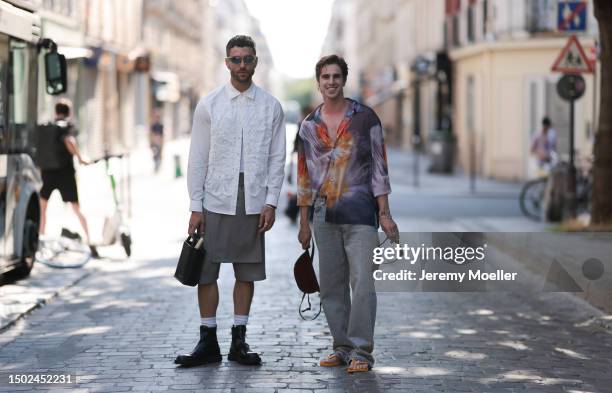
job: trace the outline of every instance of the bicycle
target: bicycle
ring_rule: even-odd
[[[521,210],[526,217],[539,221],[542,219],[542,211],[548,180],[548,176],[542,177],[528,181],[522,188],[519,198],[520,206]]]
[[[566,177],[569,170],[569,164],[563,161],[559,161],[555,154],[550,164],[550,170],[542,174],[537,178],[526,182],[521,191],[519,198],[519,202],[521,210],[525,216],[537,221],[541,221],[545,219],[553,221],[557,221],[561,219],[565,192],[565,181],[551,181],[551,173],[553,177],[559,174]],[[592,179],[590,161],[587,159],[585,164],[577,166],[575,170],[576,174],[576,209],[578,214],[589,212],[590,208],[592,188]]]

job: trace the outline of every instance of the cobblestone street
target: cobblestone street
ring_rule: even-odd
[[[612,393],[612,0],[0,0],[0,392],[102,393],[131,392],[288,393]],[[301,243],[312,244],[314,278]],[[180,282],[202,282],[202,286],[188,287]],[[298,287],[315,292],[307,297]]]
[[[612,335],[595,309],[567,294],[553,293],[534,298],[516,293],[380,293],[376,332],[375,367],[371,373],[349,376],[344,369],[326,369],[318,367],[318,359],[330,349],[331,339],[322,314],[316,321],[302,321],[296,313],[301,296],[294,283],[291,265],[300,252],[296,239],[296,229],[281,213],[274,228],[267,236],[268,280],[257,284],[247,335],[253,349],[262,353],[263,366],[252,368],[224,361],[219,365],[182,369],[172,364],[176,354],[191,350],[197,340],[199,320],[195,289],[181,286],[172,276],[187,219],[184,181],[148,177],[135,183],[134,240],[134,257],[128,261],[99,260],[91,263],[89,276],[62,292],[47,305],[21,319],[0,334],[0,365],[3,391],[144,391],[277,392],[599,392],[612,391],[611,367]],[[232,313],[231,293],[233,282],[233,270],[227,265],[222,271],[220,281],[221,302],[218,313],[218,332],[222,354],[228,354]],[[29,372],[76,373],[78,383],[66,387],[43,385],[7,385],[7,375]]]

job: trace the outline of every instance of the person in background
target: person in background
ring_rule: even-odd
[[[537,158],[540,169],[551,164],[556,153],[557,147],[557,132],[552,126],[551,120],[548,117],[544,117],[542,121],[542,126],[540,131],[533,136],[531,147],[531,153]]]
[[[60,167],[55,169],[42,169],[41,172],[43,184],[40,193],[41,219],[39,231],[41,235],[45,235],[46,223],[46,216],[48,201],[53,191],[57,189],[60,193],[63,201],[70,204],[80,223],[86,236],[86,240],[90,248],[93,257],[98,257],[97,249],[91,243],[87,220],[80,209],[76,179],[76,175],[73,156],[78,159],[79,164],[88,165],[88,161],[84,160],[77,145],[75,136],[78,132],[74,126],[70,121],[70,106],[68,101],[56,103],[55,110],[55,126],[59,130],[58,137],[54,142],[58,145],[52,147],[59,156],[58,161],[62,163]]]
[[[159,108],[155,108],[153,112],[152,122],[150,129],[150,146],[152,150],[154,163],[154,169],[156,173],[159,171],[161,165],[163,148],[164,136],[164,126],[161,119],[162,119],[161,112]]]
[[[293,149],[290,157],[289,172],[287,176],[287,183],[288,187],[287,194],[287,206],[283,213],[291,220],[292,224],[296,223],[299,212],[299,208],[297,204],[297,165],[294,161],[294,158],[298,151],[299,126],[304,119],[313,111],[313,107],[309,106],[305,106],[301,112],[302,117],[298,125],[298,129],[294,138]]]

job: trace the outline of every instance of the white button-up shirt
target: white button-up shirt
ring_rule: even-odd
[[[236,215],[236,208],[239,178],[241,166],[244,173],[246,214],[259,214],[265,204],[277,205],[284,176],[285,154],[285,129],[284,116],[280,103],[272,95],[253,84],[242,94],[229,83],[212,92],[199,101],[194,114],[187,174],[187,182],[190,200],[190,210],[200,212],[204,209],[215,213]]]

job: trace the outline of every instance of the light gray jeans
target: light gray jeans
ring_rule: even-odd
[[[376,293],[372,274],[376,267],[372,260],[374,248],[378,246],[377,230],[374,226],[349,224],[333,224],[325,222],[325,200],[318,197],[315,203],[313,221],[313,231],[319,254],[319,273],[321,302],[333,339],[333,349],[346,361],[352,358],[366,360],[373,366],[374,360],[372,353],[374,346],[373,338],[376,315]]]

